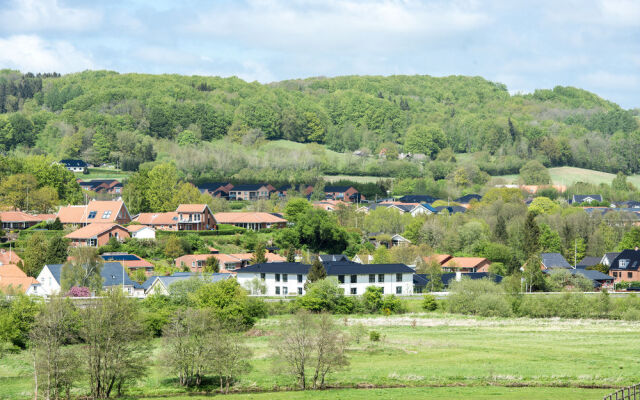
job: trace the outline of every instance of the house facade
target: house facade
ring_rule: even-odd
[[[67,170],[74,172],[83,172],[88,168],[88,164],[82,160],[76,159],[64,159],[60,161],[60,164],[64,166]]]
[[[442,264],[442,268],[443,272],[451,272],[470,273],[489,272],[490,261],[485,258],[479,257],[452,257]]]
[[[345,295],[361,295],[365,292],[367,287],[372,286],[380,287],[385,294],[394,294],[398,295],[411,294],[413,290],[413,278],[414,270],[403,264],[373,264],[365,265],[343,261],[324,263],[328,276],[337,279],[340,287],[344,290]],[[264,285],[267,293],[252,293],[273,296],[301,295],[305,293],[304,285],[311,265],[299,263],[277,262],[279,263],[265,263],[252,265],[236,271],[237,280],[242,287],[252,288],[252,280],[256,279]]]
[[[619,253],[614,259],[609,267],[609,276],[613,277],[616,284],[623,281],[627,282],[634,281],[640,281],[640,250],[636,248],[634,249],[626,249]]]
[[[176,210],[178,217],[178,230],[191,230],[196,231],[211,230],[215,230],[217,225],[216,220],[207,204],[180,204]]]
[[[119,242],[131,236],[127,230],[127,229],[117,224],[113,224],[93,223],[68,234],[64,237],[71,240],[70,245],[76,247],[99,247],[107,244],[110,239],[114,236]]]
[[[30,214],[20,211],[5,211],[0,213],[0,219],[3,230],[19,230],[26,229],[43,221],[55,220],[55,216],[51,214],[40,214],[36,215]]]
[[[326,197],[336,200],[341,200],[349,202],[358,202],[365,199],[359,194],[358,190],[350,186],[325,186],[324,191]]]
[[[156,230],[150,226],[142,225],[130,225],[125,228],[129,231],[130,236],[133,238],[142,240],[147,239],[152,240],[156,238]]]
[[[256,230],[274,228],[286,228],[287,220],[274,214],[263,212],[223,212],[221,213],[216,213],[214,216],[218,224],[226,224],[251,230]]]
[[[72,225],[83,226],[95,223],[113,223],[122,225],[131,222],[131,217],[123,201],[119,200],[111,201],[106,201],[92,200],[86,205],[73,205],[61,207],[57,215],[61,222],[66,225]]]
[[[141,213],[136,216],[133,221],[138,223],[158,230],[171,231],[178,231],[178,212],[166,212],[164,213]]]
[[[268,199],[273,189],[270,185],[262,184],[243,184],[235,186],[229,190],[229,200],[247,200],[252,201],[262,199]]]

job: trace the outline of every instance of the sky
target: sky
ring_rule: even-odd
[[[640,108],[640,0],[477,0],[212,0],[208,1],[188,0],[0,0],[0,68],[18,69],[24,72],[52,72],[69,73],[92,69],[145,73],[173,73],[191,75],[236,76],[249,81],[267,82],[316,76],[420,74],[436,76],[471,75],[506,84],[511,93],[527,93],[539,88],[552,88],[557,85],[581,87],[628,108]]]

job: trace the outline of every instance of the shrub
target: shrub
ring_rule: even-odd
[[[371,342],[376,342],[380,341],[380,337],[381,337],[380,333],[377,331],[372,330],[372,331],[369,332],[369,338]]]
[[[435,311],[437,308],[437,302],[435,296],[428,294],[427,293],[424,297],[422,304],[422,308],[427,311]]]
[[[449,312],[455,313],[486,316],[510,316],[512,313],[511,307],[502,288],[492,281],[488,279],[472,280],[464,278],[460,281],[454,282],[450,285],[450,293],[447,304]]]

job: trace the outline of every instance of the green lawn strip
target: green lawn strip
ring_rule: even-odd
[[[221,398],[228,398],[232,400],[306,400],[341,399],[349,400],[396,399],[400,400],[421,399],[456,400],[462,399],[479,400],[491,399],[550,400],[556,399],[561,400],[577,400],[600,399],[611,391],[600,389],[556,388],[538,387],[515,388],[503,387],[481,386],[477,387],[397,388],[389,389],[343,389],[316,391],[239,394],[229,395]],[[175,400],[201,400],[210,399],[212,396],[189,396],[185,397],[170,397]],[[154,398],[143,398],[149,400]]]

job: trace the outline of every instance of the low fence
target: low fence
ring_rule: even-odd
[[[603,400],[636,400],[636,399],[640,400],[640,383],[635,385],[626,387],[620,389],[615,392],[608,395],[604,396]]]

